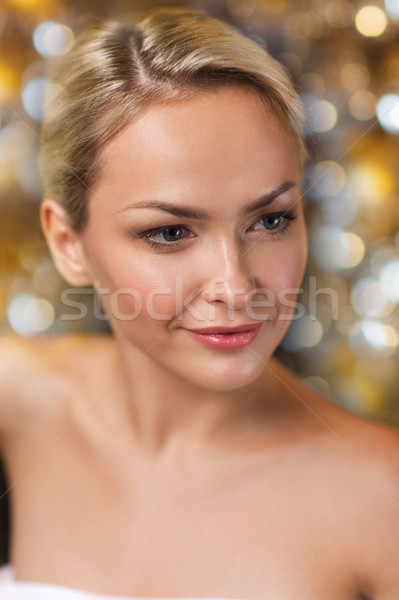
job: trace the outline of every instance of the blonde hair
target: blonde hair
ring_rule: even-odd
[[[53,198],[65,207],[72,228],[79,233],[87,222],[87,196],[101,175],[100,151],[108,141],[126,126],[141,109],[151,104],[169,102],[201,90],[234,84],[250,85],[272,109],[283,125],[289,128],[298,143],[299,156],[303,159],[306,155],[303,138],[303,112],[302,105],[284,68],[259,45],[243,35],[233,27],[196,10],[173,8],[151,10],[143,19],[137,22],[104,21],[82,32],[70,52],[50,66],[51,100],[47,102],[42,128],[42,144],[39,160],[45,196]]]

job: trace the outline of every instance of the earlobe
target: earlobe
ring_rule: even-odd
[[[84,255],[78,233],[73,231],[68,222],[66,211],[58,202],[49,198],[45,198],[42,202],[40,209],[40,220],[43,232],[55,264],[61,276],[71,285],[77,287],[84,287],[92,285],[92,280],[84,259]]]

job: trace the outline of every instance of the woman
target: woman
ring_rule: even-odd
[[[64,337],[54,340],[2,340],[1,444],[11,490],[11,563],[2,569],[6,598],[191,598],[392,600],[399,596],[399,529],[398,434],[391,429],[360,419],[311,391],[272,357],[292,318],[295,296],[304,275],[307,251],[300,175],[304,158],[301,105],[283,69],[259,47],[228,26],[193,10],[159,9],[138,23],[103,23],[83,34],[58,69],[54,80],[57,93],[49,107],[43,129],[42,166],[45,194],[41,209],[42,226],[58,270],[71,286],[95,286],[114,336]]]

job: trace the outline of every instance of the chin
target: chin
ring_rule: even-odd
[[[237,390],[250,384],[256,380],[264,370],[266,361],[262,356],[262,361],[252,354],[243,357],[237,358],[234,360],[229,359],[215,358],[211,364],[197,365],[195,369],[190,372],[186,372],[184,378],[201,389],[211,392],[227,392]]]

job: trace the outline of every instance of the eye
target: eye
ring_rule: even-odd
[[[291,208],[289,210],[266,214],[261,216],[253,225],[253,229],[258,230],[269,231],[273,233],[281,233],[288,229],[290,222],[296,219],[296,214]]]
[[[153,248],[168,252],[169,251],[174,251],[179,246],[179,242],[190,236],[191,230],[186,226],[182,224],[178,224],[174,225],[166,226],[140,233],[139,237],[145,240],[148,245]]]
[[[266,215],[262,217],[261,217],[258,222],[261,222],[264,227],[268,230],[272,230],[276,229],[280,227],[284,220],[283,216],[281,215]],[[255,224],[255,229],[259,228],[258,227],[257,228]]]
[[[161,241],[173,242],[179,240],[184,232],[184,228],[179,225],[174,225],[172,226],[166,227],[156,233],[156,235],[161,236]]]

